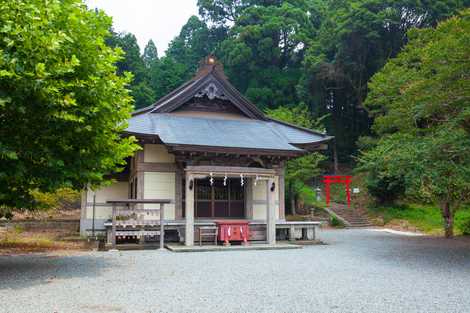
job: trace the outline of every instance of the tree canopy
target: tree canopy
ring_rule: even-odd
[[[389,61],[381,71],[374,75],[369,85],[370,91],[365,104],[375,118],[373,129],[378,141],[360,156],[362,169],[375,172],[377,176],[388,177],[393,176],[403,178],[405,188],[411,195],[421,194],[440,204],[445,224],[445,232],[448,237],[453,235],[453,219],[455,211],[464,203],[470,201],[470,121],[470,90],[469,86],[470,72],[470,10],[466,9],[459,15],[439,24],[437,28],[413,29],[408,32],[409,42],[397,57]]]
[[[64,186],[80,189],[87,184],[95,185],[101,183],[106,175],[119,169],[124,163],[124,159],[137,148],[132,138],[122,138],[119,133],[124,129],[133,107],[126,86],[130,80],[130,75],[118,76],[115,65],[120,59],[122,54],[120,50],[110,48],[105,42],[111,26],[111,19],[101,11],[90,11],[79,0],[19,1],[1,1],[0,8],[0,201],[0,206],[31,207],[31,192],[35,190],[48,191]]]
[[[340,1],[336,0],[321,1],[311,0],[276,0],[272,1],[256,0],[224,0],[214,1],[198,0],[200,14],[211,28],[226,31],[228,35],[216,45],[216,55],[223,61],[229,79],[251,100],[261,108],[275,108],[282,105],[296,105],[301,102],[306,103],[315,118],[327,115],[325,123],[328,133],[335,136],[340,159],[347,162],[357,151],[356,142],[359,136],[369,134],[372,122],[363,106],[363,102],[367,95],[367,81],[391,58],[396,56],[407,40],[408,29],[433,26],[469,5],[469,1],[459,0],[418,1],[410,0],[395,1],[369,0]]]
[[[317,152],[315,152],[287,161],[286,167],[285,179],[288,192],[287,196],[291,203],[291,214],[296,214],[296,209],[298,206],[299,198],[303,196],[304,187],[308,184],[310,180],[320,174],[321,170],[319,166],[320,162],[324,160],[325,156]],[[267,109],[266,112],[269,117],[295,125],[311,129],[315,129],[319,131],[325,131],[321,124],[321,119],[313,119],[306,105],[298,105],[300,106],[291,107],[281,106],[275,109]]]

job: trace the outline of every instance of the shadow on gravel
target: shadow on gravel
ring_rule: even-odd
[[[448,239],[440,237],[429,237],[425,236],[419,237],[396,236],[383,239],[383,249],[376,249],[376,256],[379,261],[392,261],[403,266],[426,268],[444,268],[450,266],[456,269],[460,269],[468,272],[470,268],[470,237],[459,237],[452,239]]]
[[[5,289],[21,289],[39,285],[54,283],[54,281],[58,281],[70,279],[77,277],[82,278],[91,278],[100,276],[102,270],[114,266],[106,259],[96,255],[82,255],[66,256],[44,255],[16,255],[14,256],[0,256],[0,290]]]
[[[331,231],[326,234],[326,242],[330,244],[330,247],[335,248],[346,257],[356,258],[365,264],[372,262],[379,264],[425,269],[448,268],[449,266],[467,273],[470,272],[470,236],[462,236],[451,239],[440,237],[418,236],[414,237],[366,230],[345,230],[341,231]]]

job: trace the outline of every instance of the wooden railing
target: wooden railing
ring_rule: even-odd
[[[115,249],[116,247],[116,242],[117,230],[116,232],[118,207],[126,206],[126,209],[121,209],[120,213],[132,214],[133,213],[141,212],[145,213],[159,211],[159,221],[158,223],[160,227],[160,249],[164,249],[164,204],[168,204],[173,201],[169,199],[124,199],[122,200],[109,200],[106,202],[112,205],[112,239],[111,237],[112,248]],[[138,204],[159,204],[159,209],[150,209],[134,208]],[[145,229],[143,233],[145,236]]]

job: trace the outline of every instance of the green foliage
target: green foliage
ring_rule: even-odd
[[[198,18],[197,16],[191,16],[181,30],[179,35],[170,42],[166,55],[185,67],[185,74],[182,78],[185,80],[193,75],[196,71],[201,60],[210,54],[213,53],[216,46],[225,36],[225,31],[217,29],[209,29],[206,23]]]
[[[150,85],[155,94],[157,99],[161,98],[185,82],[188,78],[187,70],[186,66],[180,63],[176,62],[173,58],[169,57],[163,57],[158,61],[153,64],[150,70],[150,76],[151,78]]]
[[[470,73],[470,10],[465,10],[459,17],[455,17],[439,24],[436,29],[411,30],[409,34],[410,42],[401,53],[374,76],[370,84],[370,93],[365,104],[376,117],[373,129],[380,137],[375,147],[363,152],[360,158],[361,169],[378,173],[379,177],[403,177],[407,193],[411,195],[423,194],[441,205],[443,215],[446,220],[446,236],[452,236],[453,218],[454,212],[465,202],[470,201],[470,117],[470,91],[467,87]]]
[[[460,222],[458,221],[456,221],[457,226],[463,235],[470,235],[470,214],[468,214],[469,216],[464,220]]]
[[[421,231],[436,234],[442,231],[442,226],[443,224],[441,215],[439,209],[432,205],[402,204],[403,205],[381,206],[371,208],[370,211],[373,215],[381,215],[385,224],[399,220],[405,220],[412,225],[416,226]]]
[[[119,61],[121,52],[105,45],[105,38],[109,36],[111,19],[102,12],[89,11],[79,0],[25,1],[1,1],[0,9],[0,206],[23,208],[31,207],[34,203],[30,190],[46,192],[65,186],[80,189],[87,184],[96,185],[103,181],[105,175],[118,170],[124,163],[124,159],[137,148],[133,138],[122,138],[120,134],[125,129],[132,107],[126,87],[130,76],[118,77],[114,64]]]
[[[237,9],[235,24],[230,30],[227,38],[220,45],[217,54],[225,65],[228,75],[233,83],[251,100],[262,108],[273,108],[285,104],[292,105],[300,102],[295,89],[301,75],[301,63],[303,54],[305,50],[305,40],[312,28],[308,15],[308,1],[299,0],[269,2],[261,1],[241,1]],[[220,18],[220,14],[216,12],[209,12],[218,5],[208,5],[206,1],[204,9],[209,20]],[[219,24],[225,24],[225,19],[221,18]]]
[[[306,192],[306,188],[311,188],[306,186],[307,182],[314,177],[319,175],[321,171],[319,164],[327,158],[320,153],[315,152],[288,161],[286,165],[285,181],[289,191],[287,198],[292,201],[293,196],[299,200],[304,197],[308,197],[308,193]],[[267,109],[266,112],[268,116],[274,119],[310,129],[321,129],[321,119],[313,119],[305,105],[302,104],[294,107],[289,107],[281,106],[275,109]]]
[[[308,206],[309,206],[316,202],[316,193],[314,190],[314,189],[309,186],[303,185],[300,189],[299,193],[299,197],[303,203],[304,203]]]
[[[0,219],[3,218],[9,220],[13,218],[13,214],[12,209],[13,208],[9,207],[2,205],[4,206],[0,206]]]
[[[345,161],[356,152],[355,142],[359,136],[369,134],[370,120],[362,105],[367,95],[367,84],[370,78],[383,67],[389,58],[396,56],[407,41],[407,31],[412,28],[433,26],[439,21],[449,17],[469,3],[458,1],[439,0],[435,1],[393,0],[362,0],[344,1],[333,0],[329,1],[312,1],[313,6],[310,18],[315,26],[313,36],[309,36],[303,61],[305,68],[302,81],[298,88],[305,100],[319,116],[330,114],[325,125],[329,133],[335,136],[339,158]]]
[[[144,54],[143,52],[142,58],[143,62],[146,67],[146,68],[150,68],[154,63],[158,61],[158,54],[157,49],[153,41],[154,40],[149,40],[147,44],[144,49]]]
[[[443,233],[443,224],[444,224],[441,212],[439,208],[432,204],[428,205],[409,203],[411,204],[399,204],[384,206],[370,207],[369,212],[375,216],[381,216],[385,224],[392,223],[397,223],[400,221],[406,221],[420,230],[426,233],[438,235]],[[455,213],[455,222],[457,227],[458,233],[465,234],[467,223],[470,219],[470,207],[466,207]]]
[[[376,173],[375,171],[371,171],[367,173],[366,180],[366,187],[369,193],[375,200],[379,204],[392,203],[396,201],[399,197],[405,193],[405,182],[403,177],[399,177],[391,175],[387,175],[387,173]]]
[[[343,222],[335,216],[333,216],[335,215],[331,216],[330,221],[330,226],[340,228],[344,228],[345,226]]]
[[[36,190],[31,191],[31,194],[34,199],[34,209],[43,209],[47,210],[52,209],[64,209],[79,208],[80,193],[79,192],[69,188],[60,188],[53,192],[41,192]]]
[[[326,158],[320,153],[310,153],[310,154],[288,161],[286,165],[286,179],[287,185],[295,181],[299,181],[304,183],[310,179],[320,174],[319,163]],[[320,129],[321,119],[314,119],[310,114],[307,107],[304,104],[293,107],[289,107],[281,106],[275,109],[267,109],[266,112],[268,116],[274,119],[310,129]]]
[[[292,105],[304,101],[317,118],[328,114],[325,125],[329,134],[334,135],[340,160],[350,162],[350,156],[357,154],[356,142],[359,136],[370,134],[371,120],[362,105],[367,93],[367,82],[389,59],[397,54],[407,41],[407,31],[412,28],[433,26],[469,5],[468,1],[454,0],[423,1],[405,0],[359,0],[347,1],[329,0],[325,1],[307,0],[265,1],[259,0],[198,0],[199,13],[211,28],[227,34],[226,38],[216,46],[216,54],[225,66],[227,75],[237,88],[261,108],[275,108],[281,105]]]
[[[151,40],[144,49],[144,54],[141,58],[139,47],[135,35],[128,33],[116,33],[112,32],[112,36],[108,37],[106,41],[109,46],[121,49],[124,53],[124,58],[120,59],[116,64],[118,72],[121,75],[125,73],[132,73],[132,80],[129,86],[134,102],[135,108],[141,108],[152,104],[155,99],[155,93],[150,87],[149,68],[158,60],[156,48]]]

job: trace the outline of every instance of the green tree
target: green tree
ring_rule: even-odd
[[[181,63],[177,62],[172,58],[167,56],[161,57],[159,61],[154,63],[150,69],[150,76],[151,78],[150,85],[152,89],[156,96],[156,100],[164,96],[182,84],[188,79],[189,80],[187,67]]]
[[[116,74],[115,63],[119,61],[121,52],[104,44],[112,21],[102,11],[89,11],[80,0],[51,0],[46,2],[38,0],[19,1],[4,1],[0,3],[0,90],[0,207],[29,208],[32,204],[32,191],[52,192],[60,187],[82,188],[87,184],[95,186],[103,182],[107,174],[117,171],[125,164],[124,159],[137,150],[133,138],[123,138],[121,134],[132,111],[132,105],[126,86],[130,79],[129,75],[121,77]]]
[[[132,80],[129,86],[131,94],[134,99],[134,104],[136,109],[147,106],[153,103],[155,99],[155,93],[150,87],[150,79],[148,70],[145,64],[144,59],[140,54],[140,50],[135,35],[128,33],[118,33],[112,32],[112,36],[107,38],[107,43],[112,47],[118,47],[124,51],[124,58],[120,59],[116,64],[118,69],[118,74],[122,75],[124,73],[132,73]],[[150,54],[151,47],[146,50]]]
[[[196,71],[201,60],[214,52],[215,48],[225,37],[225,33],[223,29],[209,29],[206,23],[198,18],[197,16],[191,16],[181,30],[179,35],[170,42],[166,55],[171,58],[177,63],[181,64],[186,68],[185,73],[186,79],[189,79]]]
[[[290,201],[290,214],[296,214],[296,208],[298,205],[298,200],[302,195],[302,191],[308,182],[314,177],[319,175],[321,171],[319,166],[321,161],[325,160],[325,156],[317,152],[314,152],[298,158],[287,161],[285,177],[288,193],[287,197]],[[323,131],[320,119],[313,119],[306,105],[301,105],[291,107],[281,106],[275,109],[267,109],[266,112],[271,118],[311,129]]]
[[[240,5],[237,12],[234,26],[230,30],[227,39],[223,41],[217,50],[217,54],[224,64],[228,75],[236,87],[261,108],[274,108],[282,104],[293,105],[299,102],[295,87],[299,82],[301,74],[301,64],[305,48],[306,41],[312,28],[308,11],[309,5],[307,0],[290,0],[288,1],[255,1],[256,5]],[[214,15],[206,14],[213,19]],[[242,1],[246,4],[249,1]]]
[[[408,195],[426,195],[439,204],[442,212],[446,237],[453,236],[454,213],[464,203],[470,201],[470,122],[470,90],[469,86],[470,72],[470,10],[467,9],[460,15],[439,24],[436,29],[430,28],[409,31],[408,36],[410,40],[398,57],[388,62],[384,68],[374,76],[369,86],[370,90],[365,105],[375,117],[373,129],[379,138],[375,147],[364,151],[360,158],[361,169],[368,171],[375,171],[378,175],[403,177]]]
[[[252,1],[242,0],[198,0],[199,13],[205,20],[209,20],[217,26],[220,27],[226,27],[230,24],[235,23],[242,11],[250,5],[257,4],[262,1],[250,0]]]
[[[407,31],[415,27],[422,28],[436,25],[438,21],[448,18],[469,4],[468,0],[428,0],[424,1],[406,0],[329,0],[325,1],[315,1],[310,18],[315,27],[314,34],[308,38],[304,61],[304,75],[298,87],[301,96],[318,116],[328,115],[325,125],[329,133],[335,136],[340,159],[346,161],[357,151],[356,142],[358,137],[369,133],[371,121],[363,106],[363,101],[367,95],[367,84],[370,78],[383,67],[389,58],[396,56],[407,40]]]
[[[152,64],[158,61],[158,54],[157,49],[153,41],[154,40],[149,40],[147,44],[144,49],[144,54],[143,52],[142,59],[144,64],[146,68],[151,68]]]

